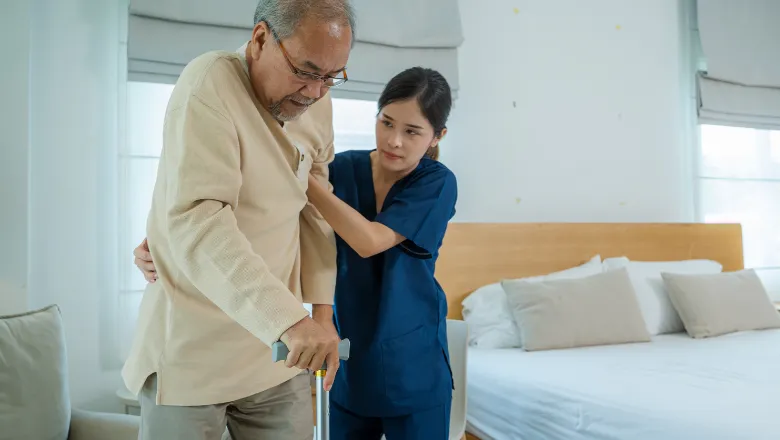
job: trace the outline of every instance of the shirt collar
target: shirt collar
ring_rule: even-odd
[[[249,76],[249,71],[248,64],[246,60],[246,50],[248,45],[248,41],[236,50],[237,55],[238,54],[245,71]]]

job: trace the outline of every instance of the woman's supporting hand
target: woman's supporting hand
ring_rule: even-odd
[[[309,174],[308,177],[308,184],[307,195],[308,195],[310,191],[321,189],[321,186],[315,177],[311,174]]]
[[[154,283],[157,279],[156,269],[152,260],[152,257],[148,247],[147,239],[145,237],[141,244],[135,248],[133,253],[135,258],[134,261],[135,264],[143,274],[145,279],[150,283]]]

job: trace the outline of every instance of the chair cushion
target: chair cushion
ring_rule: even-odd
[[[55,304],[42,309],[18,315],[0,316],[0,427],[0,440],[25,439],[66,440],[68,436],[71,410],[69,399],[67,360],[64,336],[59,308]]]

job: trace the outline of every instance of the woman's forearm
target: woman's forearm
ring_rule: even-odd
[[[310,202],[314,205],[337,234],[354,250],[362,257],[366,258],[383,252],[401,242],[404,238],[389,228],[382,224],[368,220],[361,214],[320,185],[315,179],[310,178],[307,194]]]

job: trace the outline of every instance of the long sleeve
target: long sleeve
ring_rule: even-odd
[[[196,95],[191,95],[167,114],[164,130],[164,151],[160,165],[166,167],[166,182],[157,182],[166,186],[167,226],[174,263],[186,278],[203,294],[240,325],[268,345],[279,339],[285,331],[308,314],[282,281],[273,276],[263,258],[255,252],[244,234],[240,231],[234,213],[242,183],[241,162],[238,138],[233,124],[218,107],[204,101]]]
[[[307,203],[301,214],[301,284],[303,301],[312,304],[322,304],[333,305],[336,277],[336,247],[334,231],[311,203]],[[328,167],[334,157],[334,147],[332,141],[320,151],[313,161],[311,173],[322,186],[330,188],[328,176]]]

